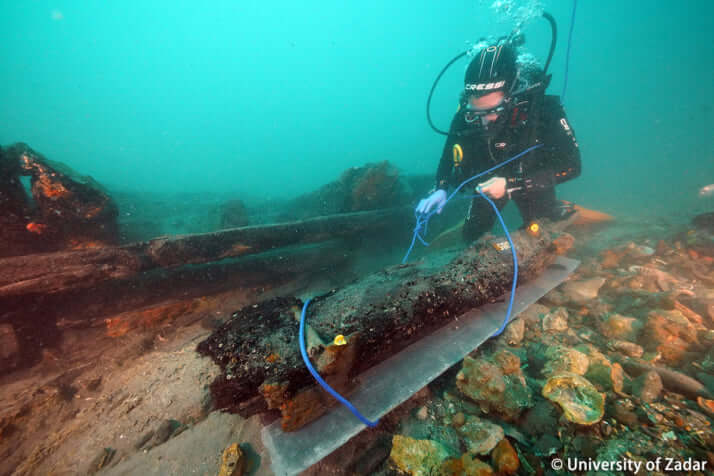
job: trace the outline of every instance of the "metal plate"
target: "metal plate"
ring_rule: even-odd
[[[347,397],[363,415],[372,421],[379,418],[400,404],[478,347],[500,328],[507,310],[509,292],[504,302],[486,305],[468,312],[456,318],[452,322],[363,373],[359,379],[359,388]],[[270,453],[273,472],[279,476],[296,474],[308,468],[341,446],[366,427],[346,408],[340,405],[319,419],[295,432],[283,432],[278,421],[262,429],[263,443]],[[537,278],[517,288],[511,319],[565,280],[580,263],[576,260],[560,257]]]

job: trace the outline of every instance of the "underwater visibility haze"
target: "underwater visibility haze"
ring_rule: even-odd
[[[37,0],[0,5],[0,287],[0,474],[631,474],[638,468],[651,473],[711,474],[714,463],[714,119],[714,3],[521,0],[233,2],[109,2]]]

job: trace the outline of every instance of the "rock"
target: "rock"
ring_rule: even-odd
[[[562,448],[563,444],[559,439],[551,434],[546,434],[542,435],[539,435],[539,438],[537,438],[533,447],[533,451],[537,456],[546,457],[550,456],[558,452]]]
[[[622,393],[624,384],[624,373],[622,367],[617,363],[607,365],[600,362],[592,363],[591,364],[585,376],[592,383],[601,390],[606,391],[612,391],[619,394]]]
[[[702,408],[705,412],[705,413],[711,417],[714,417],[714,400],[706,399],[701,396],[697,398],[697,402],[701,409]]]
[[[569,281],[564,284],[562,290],[566,298],[570,301],[577,304],[586,304],[597,297],[600,289],[605,282],[605,278],[598,277],[585,280]]]
[[[638,417],[635,411],[635,404],[628,398],[624,399],[618,399],[612,402],[612,416],[620,423],[628,427],[633,428],[638,424]]]
[[[558,426],[558,416],[557,407],[547,400],[541,399],[526,414],[523,426],[524,430],[536,440],[543,435],[556,433]]]
[[[600,445],[602,440],[596,437],[594,431],[589,434],[579,434],[572,439],[569,445],[569,450],[577,453],[579,458],[595,459],[597,456],[597,450]],[[607,424],[606,420],[601,422],[593,427],[602,428],[603,424]]]
[[[706,387],[707,391],[714,395],[714,376],[704,372],[696,372],[696,378]]]
[[[509,351],[504,349],[498,351],[492,355],[492,359],[495,364],[497,364],[503,376],[515,374],[522,377],[520,357]]]
[[[408,437],[400,435],[394,435],[392,442],[392,448],[390,454],[390,462],[400,473],[416,476],[425,476],[434,473],[450,455],[447,449],[443,445],[438,442],[430,440],[418,440]]]
[[[522,312],[520,313],[518,318],[523,320],[527,327],[541,327],[541,322],[544,316],[550,312],[550,308],[544,305],[536,303],[528,307]]]
[[[555,288],[543,296],[539,302],[545,305],[550,306],[564,306],[568,304],[569,300],[563,291],[562,292],[559,288]]]
[[[162,444],[172,437],[176,436],[187,428],[187,427],[177,420],[170,419],[162,421],[158,428],[154,431],[147,432],[134,446],[148,450]]]
[[[571,234],[563,232],[558,237],[553,240],[553,245],[555,254],[559,255],[563,255],[572,248],[575,242],[575,238]]]
[[[525,330],[525,322],[522,318],[517,318],[510,322],[504,331],[502,338],[508,345],[513,346],[518,346],[524,338]]]
[[[576,345],[574,349],[586,355],[590,363],[586,373],[584,374],[585,378],[595,385],[600,391],[613,391],[618,394],[622,393],[625,377],[624,372],[620,364],[611,362],[609,358],[599,351],[597,347],[589,343]]]
[[[604,414],[605,395],[601,393],[586,379],[577,374],[564,372],[550,378],[542,390],[542,396],[560,405],[564,412],[565,417],[572,422],[584,425],[591,425],[601,420]]]
[[[242,201],[237,199],[235,200],[231,200],[225,203],[221,208],[221,214],[220,223],[222,228],[233,228],[246,226],[250,224],[250,220],[247,209]]]
[[[714,329],[699,329],[697,334],[699,342],[706,348],[710,348],[714,347]]]
[[[700,330],[707,330],[703,327],[704,321],[703,317],[693,310],[688,307],[677,300],[674,300],[674,308],[682,314],[693,325]]]
[[[550,312],[550,308],[544,305],[538,303],[534,303],[519,314],[518,318],[524,321],[525,332],[524,333],[524,337],[526,341],[533,341],[540,340],[540,336],[542,335],[542,318]]]
[[[692,224],[699,230],[714,234],[714,212],[707,212],[696,215],[692,220]]]
[[[422,406],[418,411],[415,416],[420,420],[426,420],[428,416],[428,410],[426,406]]]
[[[580,375],[584,375],[587,371],[589,364],[589,359],[585,354],[573,348],[558,345],[547,347],[545,354],[547,361],[542,372],[544,376],[549,377],[559,373],[566,372]]]
[[[649,257],[655,253],[654,249],[648,246],[643,245],[639,245],[633,242],[629,242],[625,247],[626,253],[629,257],[636,260]]]
[[[632,340],[636,340],[643,326],[636,318],[623,316],[615,313],[607,316],[599,325],[600,332],[607,337],[615,339]]]
[[[456,427],[462,426],[465,422],[465,416],[463,412],[458,412],[452,416],[452,424],[455,428]]]
[[[102,449],[92,461],[90,464],[88,471],[89,474],[95,474],[101,470],[107,467],[111,462],[116,453],[116,449],[107,447]]]
[[[633,357],[638,358],[642,357],[644,350],[641,346],[631,342],[620,340],[616,340],[609,342],[612,349],[621,353],[629,357]]]
[[[664,387],[669,391],[681,394],[693,400],[700,396],[707,398],[712,398],[711,394],[703,384],[695,379],[684,374],[664,367],[641,364],[631,359],[623,358],[622,364],[628,374],[638,376],[647,371],[651,370],[657,372],[661,379]]]
[[[610,375],[611,382],[613,391],[618,394],[622,394],[624,389],[625,381],[625,373],[623,367],[618,363],[616,362],[612,364],[612,369]]]
[[[476,359],[467,356],[463,361],[462,369],[456,376],[456,384],[461,392],[476,402],[484,402],[488,403],[500,399],[505,391],[505,383],[502,373],[498,367],[482,358]]]
[[[504,430],[499,426],[474,416],[468,416],[464,425],[460,426],[457,431],[464,438],[464,442],[470,453],[474,454],[485,455],[491,452],[501,440],[505,437]]]
[[[656,371],[647,371],[632,381],[632,393],[646,403],[651,403],[658,400],[663,388],[662,380]]]
[[[510,443],[507,438],[503,438],[496,446],[491,455],[492,466],[499,475],[512,475],[517,473],[520,464],[517,452]]]
[[[604,250],[601,254],[601,263],[602,268],[607,269],[616,268],[619,266],[621,258],[623,253],[616,250]]]
[[[643,340],[647,350],[661,353],[663,361],[677,367],[683,360],[692,344],[698,344],[697,330],[680,311],[652,310],[649,314],[643,333]]]
[[[391,448],[392,435],[385,433],[379,435],[373,439],[367,448],[350,464],[345,469],[345,474],[356,475],[376,474],[378,468],[382,466],[389,456]],[[253,475],[253,472],[248,473]]]
[[[483,412],[495,412],[508,421],[513,421],[518,417],[523,409],[529,407],[532,403],[532,395],[520,367],[520,359],[509,351],[501,350],[488,359],[481,357],[477,359],[468,356],[464,359],[461,370],[456,376],[456,385],[462,393],[477,403]]]
[[[245,458],[241,449],[237,443],[233,443],[224,450],[222,457],[222,462],[218,476],[241,476],[244,474],[245,464]]]
[[[494,475],[493,469],[486,463],[468,453],[464,453],[461,458],[457,458],[446,460],[437,474],[444,476],[490,476]]]
[[[560,307],[555,310],[545,315],[542,322],[543,330],[546,332],[562,332],[568,330],[568,313],[566,309],[562,307]]]

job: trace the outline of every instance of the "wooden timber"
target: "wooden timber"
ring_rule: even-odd
[[[441,255],[406,265],[395,265],[373,274],[343,288],[315,298],[308,309],[307,347],[313,363],[327,380],[339,389],[349,390],[351,378],[399,351],[415,340],[468,310],[499,299],[510,289],[513,277],[512,253],[486,239],[448,259]],[[199,352],[210,355],[225,371],[213,384],[212,388],[217,406],[247,415],[272,409],[280,409],[284,430],[294,430],[319,416],[333,401],[317,389],[301,358],[298,342],[298,319],[304,301],[294,297],[284,297],[253,305],[234,313],[234,317],[198,346]],[[522,230],[512,234],[519,260],[519,284],[537,276],[554,261],[560,246],[559,237],[569,221],[542,224],[540,233],[534,236]],[[348,345],[337,346],[331,343],[336,335],[345,335]]]
[[[137,273],[158,268],[168,268],[186,265],[207,263],[264,252],[293,245],[321,242],[343,237],[353,238],[366,233],[373,234],[407,229],[411,215],[411,207],[396,208],[313,218],[293,222],[236,228],[210,233],[161,238],[123,246],[67,251],[11,257],[0,259],[0,299],[28,295],[49,294],[72,290],[88,288],[106,280],[127,278]]]

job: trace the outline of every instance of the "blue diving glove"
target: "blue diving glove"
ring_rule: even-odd
[[[441,213],[443,207],[446,202],[447,194],[445,190],[438,189],[434,192],[427,198],[421,200],[416,208],[416,213],[427,214],[432,209],[436,206],[437,208],[437,213]]]

